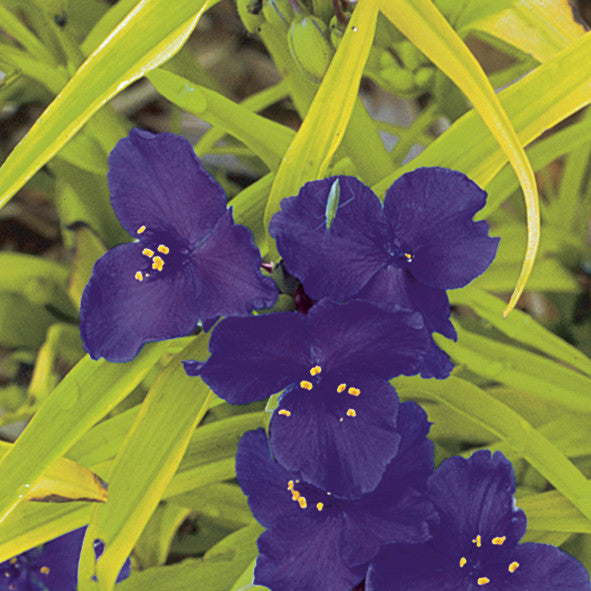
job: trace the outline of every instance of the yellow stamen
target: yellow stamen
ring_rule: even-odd
[[[314,366],[314,367],[310,369],[310,373],[313,377],[314,376],[318,374],[321,373],[322,369],[320,366]]]
[[[325,505],[321,502],[318,502],[316,505],[316,507],[318,511],[322,511],[322,510],[324,506]]]
[[[152,267],[158,271],[162,271],[164,264],[164,262],[162,258],[158,256],[154,256],[153,260]]]
[[[477,547],[481,547],[481,536],[479,535],[477,535],[475,539],[474,539],[471,541],[477,545]]]
[[[300,387],[307,390],[311,390],[313,387],[312,383],[308,381],[304,381],[304,380],[300,382]]]
[[[360,390],[356,388],[352,387],[351,386],[348,390],[349,395],[358,396],[360,395]]]
[[[461,557],[459,563],[460,568],[463,568],[467,562],[467,559],[465,557]]]
[[[503,537],[496,537],[492,539],[492,544],[495,545],[501,545],[505,542],[506,538],[506,536],[501,536]]]
[[[342,383],[337,387],[337,391],[338,393],[342,393],[346,388],[347,387],[346,384]]]
[[[346,413],[347,415],[351,417],[355,417],[356,415],[356,411],[354,409],[350,408],[349,408]]]
[[[478,586],[479,585],[485,585],[489,583],[490,581],[490,579],[486,577],[481,577],[477,579]]]
[[[44,575],[48,575],[50,572],[50,568],[46,566],[44,566],[40,568],[40,572]]]
[[[293,489],[294,485],[294,481],[292,480],[291,479],[288,483],[288,489],[291,490]]]
[[[158,252],[165,254],[165,255],[169,253],[170,251],[170,249],[166,246],[162,244],[160,244],[157,248]]]
[[[143,281],[143,276],[141,272],[139,271],[138,270],[135,274],[135,279],[139,281]]]
[[[147,226],[143,225],[139,228],[138,227],[137,234],[142,234],[146,229],[146,227]]]
[[[513,573],[516,569],[520,566],[518,562],[515,561],[511,563],[508,568],[509,572]]]
[[[150,258],[154,256],[154,251],[148,248],[144,248],[141,253],[145,256]]]
[[[299,500],[300,496],[301,496],[299,492],[300,491],[292,490],[292,500],[297,501],[295,500]]]
[[[289,417],[291,414],[291,412],[287,410],[283,409],[282,409],[277,412],[280,414]]]
[[[17,563],[17,559],[18,558],[14,557],[10,559],[10,564],[13,565]]]
[[[339,418],[339,422],[343,422],[343,418]]]
[[[407,261],[411,261],[413,257],[412,258],[412,254],[408,253],[404,253],[404,255],[407,260]]]
[[[298,502],[301,508],[303,509],[307,508],[307,502],[305,497],[301,496],[298,498]]]

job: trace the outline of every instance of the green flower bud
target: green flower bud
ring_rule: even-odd
[[[307,16],[292,23],[288,33],[288,43],[290,51],[294,60],[305,73],[312,79],[317,82],[321,80],[329,65],[334,51],[327,38],[327,27],[320,18],[313,16]]]
[[[263,0],[237,0],[237,6],[238,12],[244,26],[249,33],[256,33],[260,25],[264,22],[265,18],[262,12]]]
[[[435,76],[435,68],[432,66],[425,66],[418,69],[414,74],[414,81],[416,86],[423,90],[429,88],[433,85]]]
[[[312,0],[312,13],[316,16],[320,18],[325,23],[329,23],[329,22],[334,14],[334,9],[332,0]]]
[[[375,79],[378,84],[388,91],[400,96],[407,97],[413,97],[416,93],[416,88],[413,73],[398,66],[391,66],[391,67],[381,70]]]
[[[396,45],[395,50],[406,68],[412,71],[416,70],[429,62],[427,58],[409,41],[406,40]]]
[[[275,26],[280,27],[288,27],[292,21],[294,16],[293,10],[289,0],[264,0],[263,13],[266,21]]]

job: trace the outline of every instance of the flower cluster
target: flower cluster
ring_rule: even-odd
[[[78,565],[86,528],[80,528],[48,542],[42,546],[28,551],[0,564],[0,591],[75,591],[78,587]],[[130,575],[131,564],[128,558],[118,575],[117,582],[122,581]],[[102,542],[95,541],[95,555],[98,560],[104,549]]]
[[[124,362],[134,356],[145,342],[189,334],[200,320],[204,331],[213,326],[207,360],[185,360],[186,374],[201,377],[220,398],[237,405],[274,397],[268,435],[263,429],[246,433],[239,444],[235,472],[255,517],[267,530],[259,537],[254,582],[276,591],[347,591],[362,583],[368,591],[504,589],[590,591],[589,575],[578,562],[551,545],[518,544],[525,530],[525,515],[514,506],[515,484],[511,465],[500,453],[478,452],[469,459],[451,457],[435,471],[426,413],[414,402],[401,403],[389,380],[400,375],[446,378],[453,368],[450,358],[433,342],[434,331],[455,340],[446,290],[464,286],[488,268],[496,253],[499,239],[488,236],[488,223],[472,219],[484,205],[487,194],[463,174],[442,168],[420,168],[399,178],[388,191],[383,204],[371,190],[353,177],[340,176],[306,183],[297,196],[284,199],[269,228],[288,271],[299,283],[300,311],[249,315],[253,309],[272,307],[278,294],[274,282],[260,273],[261,258],[247,229],[234,224],[222,190],[205,171],[186,141],[174,135],[134,131],[116,147],[110,158],[109,182],[116,215],[136,241],[116,247],[98,261],[82,298],[81,329],[85,347],[92,357]]]

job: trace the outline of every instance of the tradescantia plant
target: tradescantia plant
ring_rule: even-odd
[[[1,427],[9,426],[0,445],[0,589],[163,590],[379,591],[420,589],[587,590],[591,587],[590,340],[588,333],[588,170],[591,145],[588,64],[591,40],[578,5],[519,0],[451,2],[439,0],[238,0],[237,6],[206,0],[142,0],[51,2],[43,0],[0,0],[0,125],[33,101],[48,106],[0,166],[0,202],[29,213],[31,197],[50,200],[61,238],[50,255],[0,251]],[[221,64],[207,72],[199,61],[202,36],[239,14],[241,23],[231,32],[276,66],[279,80],[240,102],[228,89]],[[165,121],[140,110],[126,87],[145,76]],[[469,50],[484,42],[501,56],[488,76]],[[293,127],[258,113],[276,104],[302,121]],[[188,113],[212,125],[199,139],[186,124]],[[397,122],[400,104],[414,112],[408,125]],[[240,50],[232,58],[242,70],[249,67]],[[559,122],[561,128],[523,148]]]

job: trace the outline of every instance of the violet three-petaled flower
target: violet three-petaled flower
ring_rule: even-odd
[[[462,173],[442,168],[421,168],[400,177],[387,191],[383,205],[371,190],[354,177],[341,176],[310,182],[304,185],[297,196],[284,199],[281,203],[282,210],[273,217],[269,229],[285,262],[288,271],[300,279],[308,295],[315,299],[327,297],[339,300],[359,298],[417,310],[422,314],[428,329],[452,339],[458,337],[450,320],[450,307],[446,290],[464,286],[487,269],[496,254],[499,239],[489,237],[487,221],[473,221],[473,215],[485,205],[486,193]],[[431,341],[421,372],[422,377],[447,377],[453,366],[448,356]]]
[[[413,401],[400,404],[399,423],[401,438],[399,452],[386,469],[382,479],[374,491],[353,500],[342,499],[303,480],[299,474],[285,469],[271,457],[267,439],[262,429],[244,434],[239,446],[236,461],[237,478],[248,499],[249,505],[256,519],[268,529],[258,539],[260,555],[256,564],[254,581],[271,589],[285,591],[314,591],[320,587],[326,591],[347,591],[364,578],[368,563],[384,543],[413,544],[423,542],[429,538],[428,521],[435,518],[433,507],[418,490],[433,469],[433,444],[425,438],[429,427],[424,411]]]
[[[469,459],[454,457],[444,461],[427,482],[427,496],[433,503],[439,515],[439,524],[431,528],[432,539],[422,545],[386,545],[369,568],[366,591],[430,591],[437,589],[452,591],[588,591],[591,587],[588,574],[579,562],[554,546],[535,543],[518,544],[526,529],[526,515],[514,505],[515,481],[511,464],[499,451],[492,456],[488,450],[475,452]]]
[[[200,375],[218,396],[233,404],[245,404],[285,390],[271,419],[270,432],[273,454],[286,469],[299,471],[311,484],[343,496],[355,496],[373,490],[379,481],[386,464],[395,456],[400,436],[396,430],[397,394],[387,380],[395,376],[416,374],[422,361],[428,337],[419,313],[404,311],[388,311],[369,302],[356,301],[341,305],[327,300],[318,303],[305,315],[289,312],[221,320],[212,333],[209,345],[211,354],[207,362],[186,361],[185,365],[188,375]]]
[[[254,308],[271,307],[278,296],[274,282],[260,272],[261,256],[248,229],[234,223],[231,209],[227,209],[224,191],[203,167],[188,140],[170,133],[156,134],[134,128],[127,138],[120,140],[110,155],[108,179],[114,211],[122,225],[138,241],[117,246],[98,259],[82,297],[80,314],[82,339],[86,351],[95,359],[102,357],[110,361],[122,362],[132,359],[146,342],[184,336],[190,333],[201,319],[206,330],[220,316],[249,314]]]
[[[42,546],[25,552],[0,564],[0,591],[75,591],[78,587],[78,570],[79,560],[86,528],[86,526],[70,532],[46,543]],[[128,558],[118,575],[117,583],[130,576],[131,565]],[[103,548],[102,543],[97,541],[95,545],[95,554],[97,558],[101,555]]]

